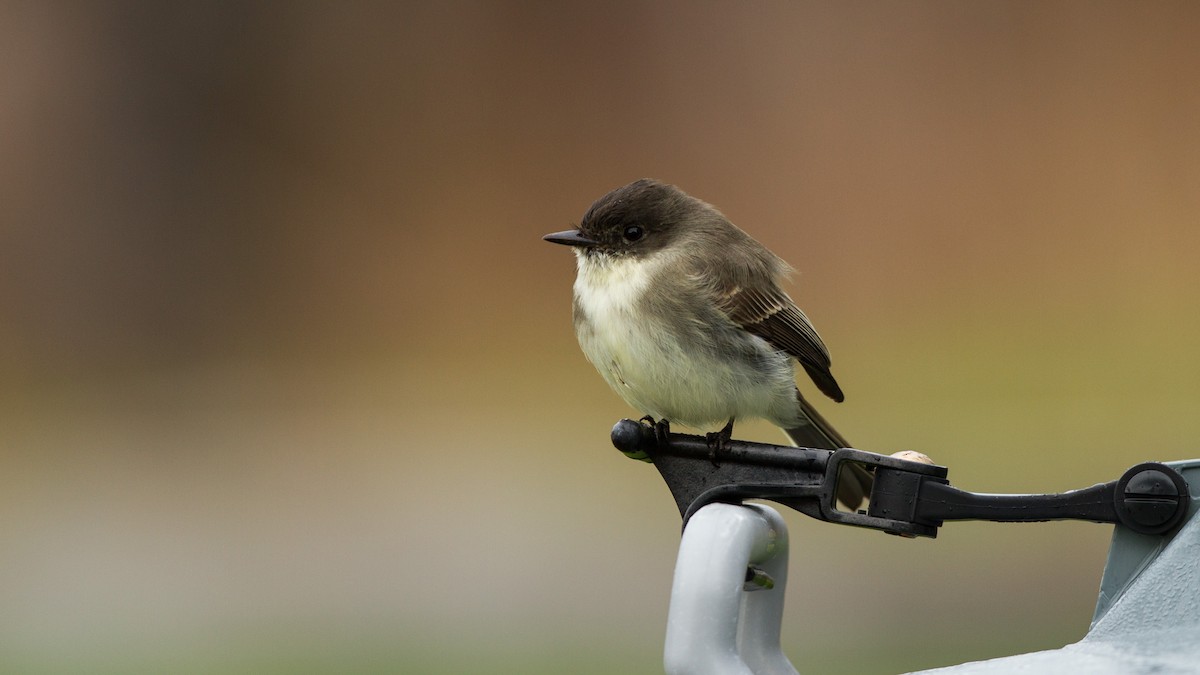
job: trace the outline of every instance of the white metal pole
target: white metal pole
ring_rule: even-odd
[[[788,541],[786,526],[775,509],[761,505],[710,504],[692,516],[683,534],[673,582],[663,662],[668,675],[797,675],[780,648],[780,631],[787,575]],[[774,580],[774,588],[746,591],[746,571],[751,564]]]

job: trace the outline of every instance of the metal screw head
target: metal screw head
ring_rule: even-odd
[[[1179,473],[1163,464],[1150,462],[1137,465],[1128,470],[1118,482],[1115,497],[1117,514],[1123,525],[1143,534],[1163,534],[1177,526],[1186,514],[1189,500],[1187,484]]]

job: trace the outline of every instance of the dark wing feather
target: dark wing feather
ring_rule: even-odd
[[[719,297],[720,306],[729,318],[746,330],[760,337],[796,358],[805,369],[821,391],[839,403],[844,399],[844,395],[830,372],[830,358],[826,347],[808,319],[787,295],[777,288],[759,289],[734,286]]]

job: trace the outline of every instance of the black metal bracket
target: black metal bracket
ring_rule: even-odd
[[[617,423],[612,430],[612,443],[627,456],[651,461],[665,480],[686,523],[699,508],[714,502],[739,503],[749,498],[771,500],[823,521],[870,528],[908,537],[934,537],[945,520],[983,520],[1005,522],[1033,522],[1055,520],[1080,520],[1105,523],[1119,523],[1141,534],[1169,534],[1184,520],[1190,501],[1188,485],[1180,473],[1165,465],[1151,461],[1131,467],[1120,479],[1078,490],[1052,494],[982,494],[961,490],[948,484],[946,467],[920,463],[853,449],[827,450],[791,447],[731,440],[715,456],[705,437],[672,433],[660,441],[653,426],[627,419]],[[839,476],[848,463],[857,463],[875,476],[867,510],[856,512],[839,510],[836,499]]]

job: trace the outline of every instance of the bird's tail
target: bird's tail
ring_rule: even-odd
[[[804,423],[794,428],[785,429],[786,435],[799,447],[833,450],[852,447],[846,439],[807,402],[797,389],[797,398]],[[845,463],[846,469],[840,477],[837,497],[850,510],[857,510],[865,498],[870,495],[874,477],[859,464]]]

